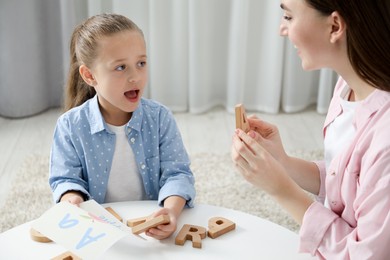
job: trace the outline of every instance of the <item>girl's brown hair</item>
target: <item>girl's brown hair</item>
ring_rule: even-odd
[[[343,18],[347,26],[347,41],[348,55],[353,68],[360,77],[374,87],[386,91],[390,91],[390,0],[305,0],[309,5],[324,15],[329,15],[336,10]]]
[[[99,14],[89,18],[75,28],[71,36],[70,49],[70,63],[68,76],[65,90],[64,111],[68,111],[70,109],[83,103],[87,100],[93,97],[96,93],[94,88],[86,84],[79,73],[79,69],[80,65],[84,64],[88,67],[91,68],[98,54],[98,43],[101,38],[126,30],[134,31],[135,30],[143,34],[141,30],[136,24],[126,17],[118,14]]]

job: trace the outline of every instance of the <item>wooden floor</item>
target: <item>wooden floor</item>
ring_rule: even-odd
[[[53,132],[56,121],[60,113],[60,109],[51,109],[36,116],[20,119],[10,119],[0,117],[0,206],[2,206],[9,190],[12,181],[18,171],[19,167],[29,154],[49,154],[51,145]],[[184,113],[175,113],[175,117],[182,134],[183,140],[189,154],[204,153],[204,152],[215,153],[229,153],[231,146],[231,140],[235,126],[235,116],[226,112],[223,108],[216,108],[207,113],[196,115]],[[280,114],[274,115],[257,113],[258,116],[265,120],[278,126],[283,140],[286,151],[299,150],[314,150],[323,148],[321,131],[325,116],[319,114],[313,109],[309,109],[303,112],[292,114]],[[250,110],[246,114],[251,115]]]

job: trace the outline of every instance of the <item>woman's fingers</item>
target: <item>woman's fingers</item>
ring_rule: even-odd
[[[250,125],[251,129],[259,133],[263,138],[267,139],[278,133],[278,130],[276,126],[265,121],[261,120],[257,118],[248,118],[248,121]]]
[[[264,151],[264,150],[260,144],[259,144],[261,140],[261,136],[255,132],[253,131],[248,132],[248,134],[239,129],[235,131],[238,137],[238,138],[242,140],[243,145],[240,150],[241,152],[242,150],[242,155],[245,155],[245,158],[249,159],[253,159],[253,156],[255,156],[259,154]]]
[[[247,174],[252,172],[256,170],[259,163],[261,164],[261,160],[263,157],[264,149],[258,144],[257,140],[251,137],[242,131],[241,130],[237,130],[235,135],[233,139],[233,143],[232,158],[236,165],[240,167],[242,174]]]

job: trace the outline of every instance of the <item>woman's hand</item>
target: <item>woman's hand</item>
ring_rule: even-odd
[[[149,229],[150,230],[145,231],[146,235],[154,238],[160,240],[167,238],[173,234],[176,230],[177,226],[177,218],[175,214],[174,215],[174,210],[167,208],[161,208],[161,209],[157,211],[151,215],[151,219],[161,215],[168,215],[170,220],[171,221],[167,224],[158,225],[157,227]]]
[[[251,131],[255,131],[259,135],[255,138],[261,146],[266,150],[278,161],[283,164],[287,160],[288,156],[285,151],[282,143],[278,128],[276,126],[266,122],[259,119],[255,116],[249,116],[248,120],[251,130],[248,134],[255,136]]]
[[[285,153],[278,141],[280,139],[277,131],[276,133],[274,128],[268,126],[269,132],[264,131],[264,123],[258,122],[258,125],[263,125],[259,131],[263,134],[261,135],[253,131],[251,131],[247,134],[237,128],[236,133],[233,137],[233,142],[231,155],[237,169],[247,181],[260,188],[271,195],[276,196],[280,196],[282,192],[287,192],[293,184],[293,180],[288,175],[285,168],[277,161],[271,153],[266,150],[262,145],[265,144],[270,150],[278,155]]]
[[[310,161],[305,161],[305,160],[289,156],[285,152],[278,129],[276,126],[261,120],[252,115],[248,120],[251,129],[248,133],[248,135],[255,139],[257,143],[271,155],[277,161],[282,165],[286,172],[299,186],[313,194],[318,194],[320,187],[320,181],[319,170],[316,164]]]
[[[287,169],[272,156],[261,144],[261,138],[258,133],[253,131],[248,134],[237,128],[236,133],[233,137],[232,154],[232,159],[237,169],[247,181],[260,188],[273,197],[285,210],[289,212],[294,219],[300,224],[302,223],[303,217],[306,211],[313,201],[294,181],[287,173]]]

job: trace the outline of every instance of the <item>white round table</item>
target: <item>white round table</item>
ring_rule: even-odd
[[[308,254],[298,254],[298,235],[290,230],[264,219],[239,211],[208,205],[198,204],[193,208],[184,210],[179,220],[176,232],[170,238],[160,241],[143,235],[147,240],[146,242],[140,239],[138,243],[134,243],[134,239],[121,239],[102,255],[101,259],[151,259],[155,260],[196,259],[213,259],[241,259],[245,260],[256,259],[315,259]],[[67,251],[64,247],[55,243],[41,243],[33,241],[30,237],[30,221],[0,234],[0,259],[50,259]],[[208,220],[213,217],[222,217],[235,222],[236,226],[234,230],[214,239],[207,236],[202,241],[202,248],[194,248],[191,241],[186,241],[183,246],[175,245],[175,237],[185,223],[208,228]],[[104,204],[103,207],[110,207],[120,215],[124,221],[149,215],[159,208],[156,201],[135,201],[131,202],[125,202]]]

